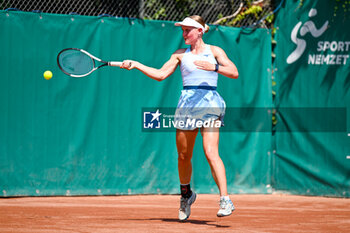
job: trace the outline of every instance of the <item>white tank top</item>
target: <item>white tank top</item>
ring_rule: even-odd
[[[217,85],[218,73],[214,71],[207,71],[198,69],[194,63],[195,60],[207,61],[213,64],[218,64],[211,50],[210,45],[205,45],[205,51],[199,54],[193,54],[190,49],[190,46],[186,51],[182,58],[180,66],[183,82],[183,86],[209,86],[216,87]]]

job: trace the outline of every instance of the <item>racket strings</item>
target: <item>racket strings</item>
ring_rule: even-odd
[[[67,50],[63,52],[62,52],[59,57],[59,63],[62,69],[67,73],[74,75],[83,75],[88,73],[94,69],[95,67],[95,63],[93,59],[91,57],[84,53],[78,50]]]

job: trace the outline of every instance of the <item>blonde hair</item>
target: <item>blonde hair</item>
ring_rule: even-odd
[[[210,27],[207,25],[202,17],[198,15],[193,15],[188,17],[196,21],[201,24],[204,28],[204,31],[205,33],[209,31]]]

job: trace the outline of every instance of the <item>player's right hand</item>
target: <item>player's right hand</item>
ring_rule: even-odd
[[[135,68],[136,62],[136,61],[129,60],[125,60],[122,62],[122,66],[121,64],[120,68],[124,68],[125,69],[130,70],[134,68]]]

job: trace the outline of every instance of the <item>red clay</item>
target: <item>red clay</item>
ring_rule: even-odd
[[[188,221],[183,223],[177,220],[179,201],[179,196],[169,195],[112,196],[84,197],[41,197],[19,198],[0,198],[0,232],[125,232],[129,233],[140,232],[198,232],[202,233],[207,232],[350,232],[350,199],[280,195],[230,195],[236,207],[235,211],[231,216],[222,218],[215,217],[218,209],[218,196],[200,194],[192,208],[192,213]]]

